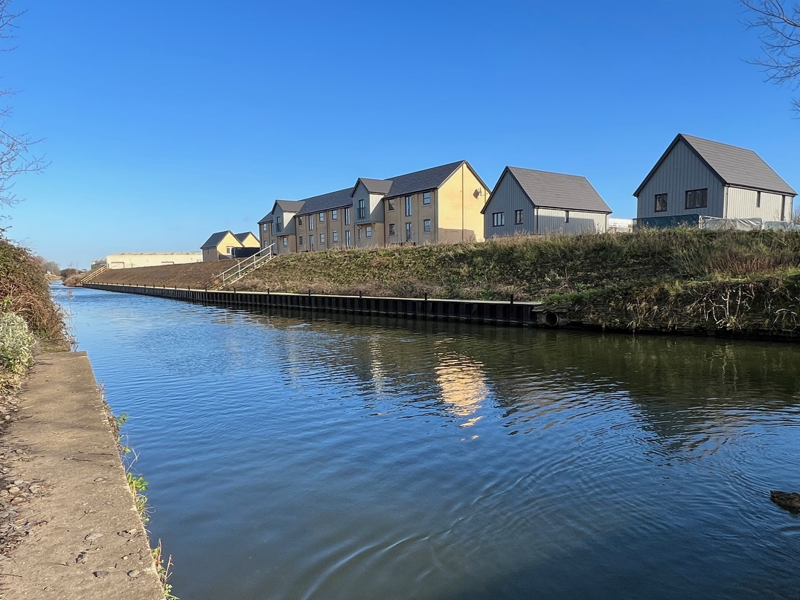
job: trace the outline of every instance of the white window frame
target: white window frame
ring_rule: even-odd
[[[412,212],[413,206],[412,196],[405,196],[405,216],[408,217],[412,216]]]
[[[332,215],[331,214],[332,220],[338,220],[338,210],[335,209],[331,211]]]
[[[423,205],[430,205],[431,203],[431,192],[425,192],[423,195]]]
[[[430,233],[431,231],[431,219],[424,219],[423,222],[423,232],[426,233]]]
[[[372,236],[372,226],[368,225],[365,228],[365,234],[366,238],[371,238]]]

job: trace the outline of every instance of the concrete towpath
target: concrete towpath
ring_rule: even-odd
[[[3,522],[10,520],[25,526],[26,538],[0,563],[0,597],[4,600],[30,599],[43,600],[163,600],[163,594],[144,528],[136,508],[116,446],[116,441],[87,356],[81,353],[41,353],[19,399],[19,417],[0,440],[0,453],[10,471],[1,478],[0,493],[6,500],[13,495]]]

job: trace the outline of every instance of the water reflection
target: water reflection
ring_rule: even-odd
[[[793,345],[474,327],[469,325],[354,317],[328,318],[285,312],[262,314],[81,290],[74,301],[77,332],[115,409],[131,413],[130,434],[151,485],[152,530],[176,557],[175,585],[179,595],[194,598],[402,598],[439,599],[549,597],[720,597],[785,596],[795,591],[800,520],[770,505],[767,489],[797,487],[800,356]]]

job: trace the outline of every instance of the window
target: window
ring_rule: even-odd
[[[227,246],[226,249],[226,254],[227,256],[231,256],[233,252],[233,247],[229,246]]]
[[[332,210],[332,220],[338,220],[338,210],[334,210],[336,209]]]
[[[350,210],[351,209],[347,208],[345,210],[345,223],[346,225],[350,225],[351,221],[350,214]]]
[[[423,230],[426,234],[431,232],[431,220],[429,219],[424,219],[423,222]]]
[[[332,241],[335,243],[339,241],[338,231],[335,231],[333,232],[332,233]]]
[[[497,213],[492,213],[493,223],[493,227],[503,226],[504,224],[504,213],[502,212],[495,212]]]
[[[756,201],[756,207],[759,208],[761,207],[761,192],[759,191],[757,192]]]
[[[298,240],[298,244],[299,246],[303,246],[304,244],[304,240],[303,236],[299,236]]]
[[[365,199],[359,199],[358,202],[358,213],[357,218],[360,219],[365,219],[366,217],[366,203]]]
[[[423,195],[423,204],[426,205],[430,205],[431,201],[431,196],[430,192],[425,192]]]
[[[282,218],[281,216],[277,216],[276,219],[276,230],[279,232],[281,232],[283,228],[282,225]]]
[[[515,211],[515,224],[518,225],[523,224],[523,211],[522,209],[518,209],[516,210]]]
[[[352,243],[351,236],[351,232],[352,231],[349,230],[345,231],[345,244],[347,248],[351,247]]]
[[[365,230],[365,234],[367,238],[371,238],[372,236],[372,226],[366,226]]]
[[[412,223],[406,221],[405,226],[405,241],[408,242],[412,240]]]
[[[667,206],[668,194],[655,194],[655,205],[654,212],[663,212],[667,210]]]
[[[565,223],[569,223],[570,214],[568,210],[565,210]]]
[[[308,227],[309,231],[313,231],[314,229],[314,223],[313,216],[312,214],[309,218],[308,223]]]
[[[314,244],[314,237],[313,235],[309,235],[309,247],[312,251],[313,250]]]
[[[410,196],[405,196],[405,216],[408,217],[412,215],[412,197]]]
[[[288,237],[284,236],[283,238],[282,236],[282,244],[284,247],[288,247]]]
[[[303,222],[302,217],[298,216],[297,219],[297,221],[298,225],[302,226],[303,224]]]
[[[262,227],[264,232],[266,233],[268,230],[268,226],[265,222]]]
[[[391,199],[387,201],[389,211],[394,211],[395,209],[394,202],[395,201]]]
[[[326,241],[326,237],[324,233],[320,233],[319,235],[319,239],[320,245],[325,244]]]
[[[357,227],[357,239],[360,240],[361,238],[361,227]]]
[[[320,213],[319,214],[319,222],[321,223],[325,221],[325,214],[326,213],[322,212]]]
[[[389,236],[392,237],[396,236],[396,226],[394,223],[390,223],[389,226]]]
[[[706,189],[690,190],[686,192],[686,202],[685,207],[686,209],[703,208],[707,206],[707,187]]]

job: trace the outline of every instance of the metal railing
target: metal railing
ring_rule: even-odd
[[[109,267],[106,265],[98,268],[91,271],[85,276],[80,280],[80,283],[89,282],[102,273],[108,270]]]
[[[240,260],[236,264],[217,275],[220,280],[219,287],[235,283],[257,267],[266,262],[272,259],[275,255],[273,251],[275,244],[273,243],[250,257]]]

